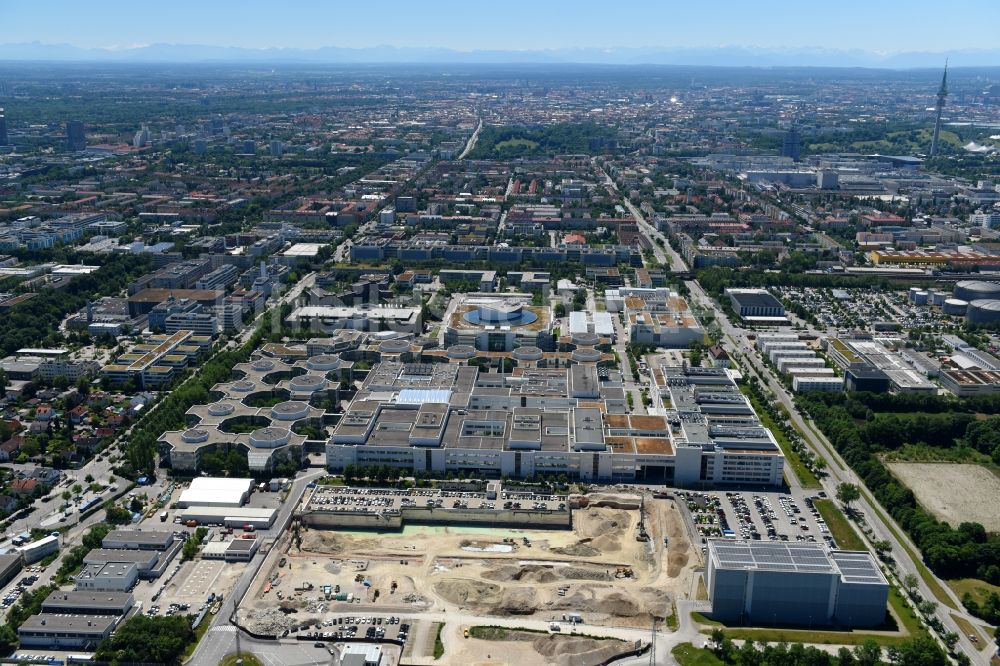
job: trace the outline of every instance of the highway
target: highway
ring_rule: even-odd
[[[462,160],[473,150],[477,142],[483,126],[483,119],[480,117],[476,128],[471,136],[462,152],[457,159]]]

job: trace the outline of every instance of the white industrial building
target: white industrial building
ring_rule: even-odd
[[[59,548],[59,537],[51,535],[17,548],[23,555],[25,565],[30,565],[43,559],[50,554],[57,552]]]
[[[241,528],[247,525],[251,525],[256,529],[269,529],[277,517],[277,511],[273,509],[259,508],[212,506],[193,506],[180,511],[179,516],[182,522],[193,520],[202,525],[222,525],[235,528]]]
[[[807,375],[805,376],[794,376],[792,379],[792,387],[794,392],[805,391],[842,391],[844,387],[844,381],[843,377],[824,375]]]
[[[600,312],[574,311],[569,314],[569,333],[572,335],[583,333],[592,333],[604,338],[609,338],[613,339],[615,335],[615,331],[611,313],[607,312]]]
[[[207,507],[241,507],[248,498],[253,486],[253,480],[248,478],[196,477],[191,483],[190,487],[183,491],[177,503],[178,508],[186,508],[194,506]]]
[[[107,562],[109,563],[85,565],[81,572],[74,577],[76,591],[111,591],[124,592],[132,589],[138,581],[139,570],[137,565],[132,562]]]

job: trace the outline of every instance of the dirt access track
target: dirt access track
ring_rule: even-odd
[[[279,560],[248,597],[249,620],[256,612],[274,619],[265,609],[283,608],[288,628],[322,621],[331,615],[405,614],[428,610],[488,616],[524,616],[539,620],[556,619],[569,612],[582,613],[586,622],[608,626],[648,627],[652,617],[663,618],[670,614],[674,596],[689,590],[698,560],[684,528],[682,515],[671,500],[645,498],[644,515],[649,541],[638,541],[639,503],[636,495],[593,494],[582,499],[586,506],[573,511],[573,530],[542,530],[453,526],[409,527],[394,533],[302,529],[300,549],[289,539],[283,568]],[[354,602],[327,600],[321,590],[323,585],[340,586],[340,592],[354,596]]]

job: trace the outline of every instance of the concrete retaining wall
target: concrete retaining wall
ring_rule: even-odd
[[[425,507],[407,507],[399,514],[381,515],[366,513],[312,511],[303,513],[301,517],[305,525],[322,528],[349,527],[392,530],[401,529],[404,523],[427,524],[477,524],[500,527],[525,527],[538,526],[550,529],[570,529],[572,525],[571,511],[503,510],[448,509],[440,508],[431,510]]]

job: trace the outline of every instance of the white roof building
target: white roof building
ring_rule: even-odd
[[[190,487],[183,491],[177,503],[179,508],[187,508],[193,506],[238,507],[243,505],[251,491],[253,480],[248,478],[198,477],[191,482]]]

